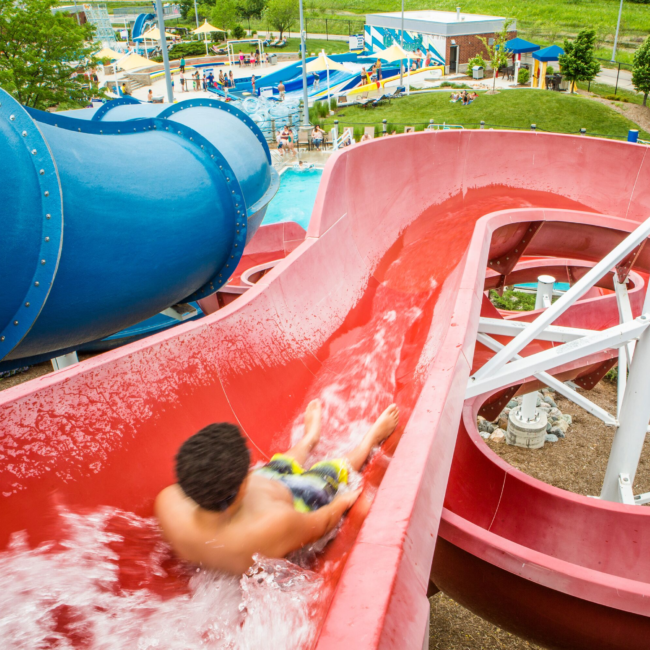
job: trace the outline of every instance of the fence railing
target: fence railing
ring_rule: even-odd
[[[633,65],[621,62],[613,62],[607,59],[598,58],[598,60],[610,64],[614,63],[616,66],[616,76],[615,89],[614,94],[617,94],[620,76],[621,69],[626,70],[632,71]],[[587,90],[590,91],[591,82],[590,80]]]
[[[507,125],[491,123],[485,121],[453,124],[439,123],[432,119],[427,122],[397,122],[384,120],[380,122],[355,122],[344,120],[334,120],[333,127],[339,132],[351,129],[354,136],[362,134],[363,130],[368,127],[374,127],[377,136],[390,135],[394,132],[403,133],[406,128],[412,127],[416,132],[434,130],[467,129],[492,129],[530,131],[537,131],[545,133],[556,133],[568,135],[577,135],[622,140],[630,140],[630,131],[626,134],[618,134],[590,132],[584,127],[576,131],[567,130],[547,129],[535,124],[528,126]],[[648,142],[640,139],[635,141],[643,145]],[[324,128],[322,119],[320,127]]]

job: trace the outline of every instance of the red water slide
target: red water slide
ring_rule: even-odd
[[[349,148],[332,156],[323,177],[307,238],[242,296],[211,315],[0,393],[1,544],[25,530],[31,547],[65,536],[55,517],[60,510],[88,513],[103,505],[150,517],[154,495],[173,480],[173,457],[181,441],[212,420],[238,422],[248,439],[256,461],[288,446],[300,425],[300,414],[309,400],[319,396],[324,404],[323,454],[341,453],[354,444],[381,408],[396,400],[403,414],[399,429],[364,469],[364,491],[335,538],[309,567],[324,580],[309,637],[315,648],[421,648],[427,641],[429,579],[480,614],[516,631],[556,648],[613,648],[623,629],[631,630],[625,647],[640,648],[642,635],[649,638],[650,561],[643,549],[650,538],[650,520],[645,509],[602,503],[550,488],[504,464],[485,447],[475,431],[475,416],[485,397],[463,404],[470,370],[488,357],[475,341],[486,285],[535,266],[535,261],[552,255],[549,268],[566,268],[567,277],[599,259],[650,213],[650,165],[646,147],[580,137],[489,131],[463,131],[396,136]],[[617,320],[607,285],[574,307],[571,323],[600,330]],[[613,354],[605,353],[558,371],[574,378],[603,367]],[[636,257],[634,283],[639,297],[650,262],[650,251]],[[131,590],[154,589],[155,578],[139,580],[120,574]],[[166,589],[187,589],[187,575],[167,573]],[[59,635],[72,628],[66,621],[56,628]]]

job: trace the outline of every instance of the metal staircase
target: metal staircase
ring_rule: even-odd
[[[115,32],[110,20],[106,5],[102,4],[96,5],[84,4],[84,10],[87,20],[95,26],[94,38],[95,42],[101,42],[102,46],[112,48],[116,43]]]

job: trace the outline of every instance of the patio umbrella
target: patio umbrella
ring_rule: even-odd
[[[419,59],[424,58],[415,52],[410,52],[402,48],[399,44],[396,43],[391,46],[372,55],[387,62],[402,61],[403,59],[407,59],[407,68],[410,72],[410,58]],[[410,94],[410,83],[407,86],[407,94]]]
[[[157,27],[153,27],[141,36],[145,39],[159,41],[161,38],[159,29]],[[171,39],[175,39],[176,37],[175,35],[165,31],[165,36]]]
[[[543,90],[546,86],[545,80],[547,63],[553,61],[559,61],[559,56],[564,54],[564,50],[560,47],[556,45],[552,45],[548,47],[534,52],[532,56],[535,60],[535,66],[533,78],[533,88],[538,86]],[[541,74],[537,75],[540,65],[541,62]]]
[[[157,66],[158,64],[147,59],[135,53],[131,53],[119,61],[118,61],[116,65],[125,71],[141,68]]]
[[[520,55],[524,53],[530,53],[535,52],[540,49],[540,46],[518,37],[510,40],[505,43],[505,48],[509,54],[513,54],[513,60],[515,67],[514,75],[516,83],[518,77],[518,72],[520,65]],[[515,59],[515,55],[519,55],[517,59]]]
[[[124,55],[109,48],[104,48],[97,52],[93,56],[98,59],[107,59],[116,60],[121,58]]]
[[[207,38],[207,34],[215,32],[224,32],[225,30],[215,27],[208,23],[206,18],[204,24],[199,27],[192,32],[198,34],[203,34],[204,36],[206,51],[206,56],[208,53]]]
[[[305,72],[311,72],[326,71],[327,75],[328,105],[328,109],[330,106],[330,89],[329,70],[336,70],[348,72],[350,71],[344,66],[336,61],[326,56],[324,50],[322,50],[318,57],[309,62],[305,67]]]

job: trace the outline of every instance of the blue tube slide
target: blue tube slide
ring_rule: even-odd
[[[245,245],[256,231],[279,184],[263,134],[249,116],[235,107],[210,99],[193,99],[170,105],[113,101],[98,108],[64,113],[47,113],[21,107],[10,95],[0,89],[0,213],[5,244],[0,261],[0,284],[0,370],[50,358],[104,338],[153,316],[174,304],[193,301],[212,294],[225,284],[236,267]]]
[[[143,34],[145,25],[150,22],[156,19],[155,14],[150,13],[148,14],[139,14],[137,17],[133,27],[132,34],[132,41],[142,40],[142,34]]]

